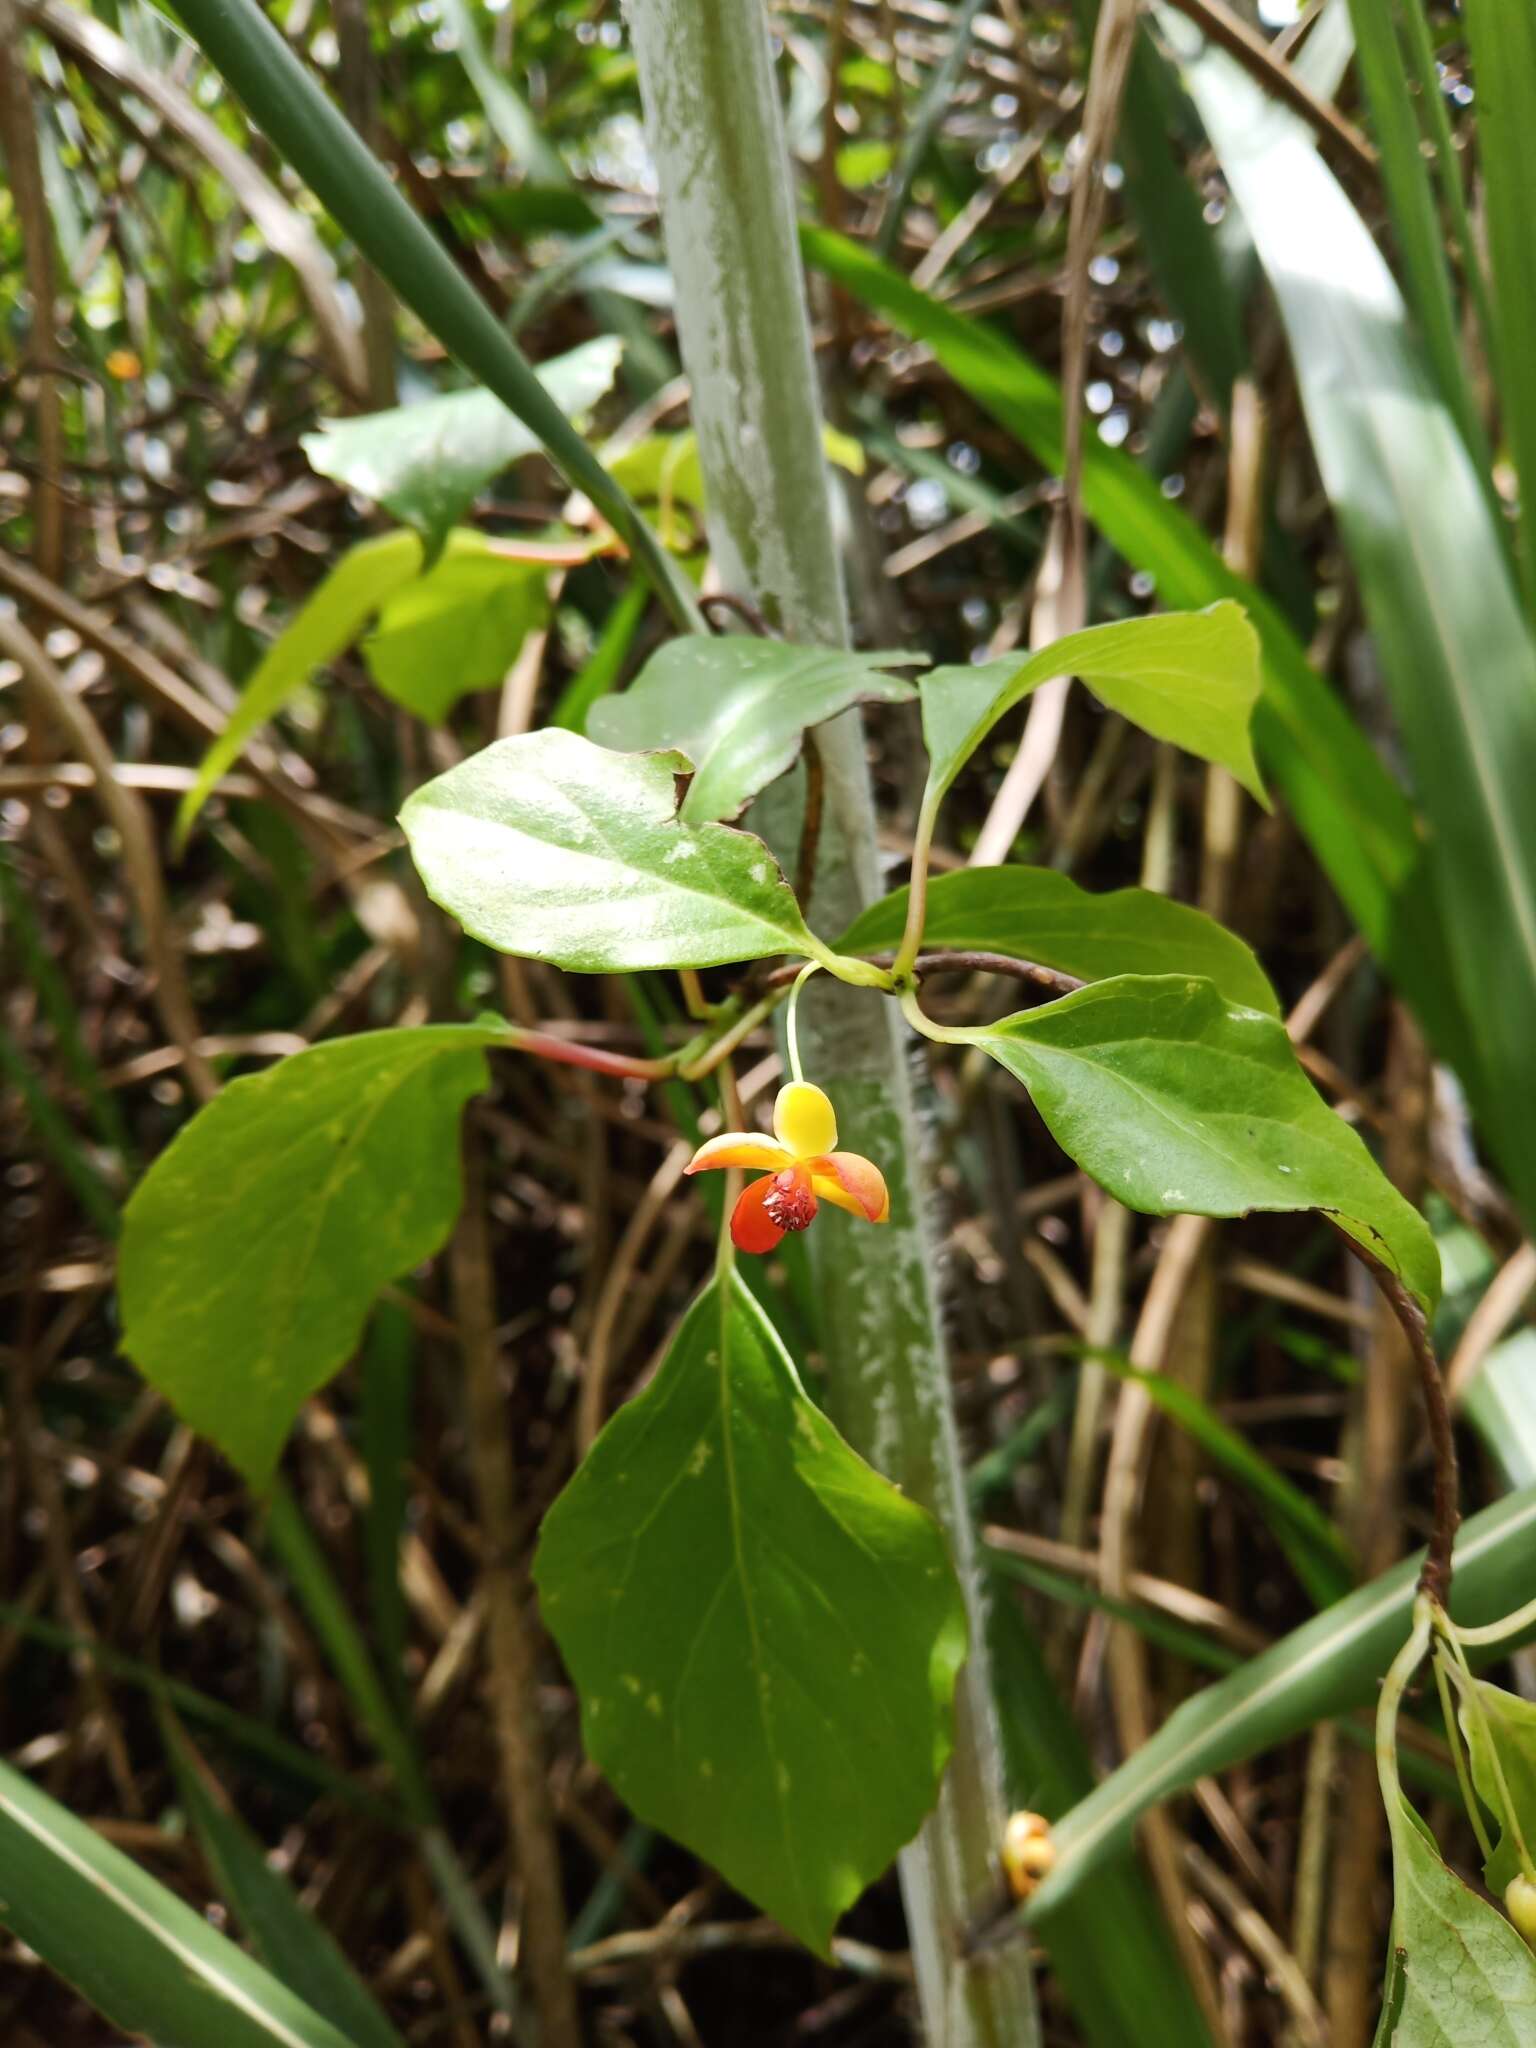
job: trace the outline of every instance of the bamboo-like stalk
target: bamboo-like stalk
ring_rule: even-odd
[[[727,590],[752,602],[773,627],[800,641],[845,644],[849,633],[821,439],[821,419],[795,235],[793,196],[762,0],[628,0],[675,289],[678,325],[708,495],[711,549]],[[936,1811],[900,1865],[925,2027],[935,2048],[1026,2048],[1037,2036],[1027,1955],[1018,1941],[975,1951],[967,1930],[995,1903],[1004,1793],[974,1554],[948,1383],[928,1191],[906,1041],[894,1006],[820,979],[806,989],[800,1033],[808,1071],[831,1090],[849,1139],[881,1161],[892,1190],[892,1227],[871,1233],[829,1217],[812,1244],[824,1282],[821,1307],[834,1410],[851,1442],[942,1521],[971,1609],[972,1651],[957,1694],[957,1748]],[[819,927],[834,933],[879,890],[872,804],[857,713],[819,729],[825,798],[812,912]]]

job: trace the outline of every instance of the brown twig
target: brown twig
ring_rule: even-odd
[[[1334,1222],[1348,1251],[1366,1267],[1396,1317],[1418,1369],[1434,1464],[1432,1527],[1418,1588],[1443,1608],[1449,1597],[1454,1540],[1459,1522],[1459,1489],[1458,1464],[1450,1407],[1424,1311],[1398,1275]]]
[[[806,773],[806,788],[795,875],[795,893],[803,914],[808,908],[814,886],[824,804],[825,781],[822,754],[813,731],[807,727],[803,734],[802,746]]]
[[[945,949],[919,954],[912,969],[917,980],[939,973],[992,973],[1031,983],[1059,995],[1072,993],[1086,985],[1082,980],[1041,964],[998,953],[964,949]],[[767,990],[791,984],[800,972],[803,963],[797,962],[773,970],[761,984]],[[892,950],[857,956],[873,965],[889,967],[896,957]]]

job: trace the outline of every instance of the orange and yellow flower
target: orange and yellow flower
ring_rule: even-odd
[[[779,1090],[773,1117],[774,1136],[727,1131],[701,1145],[686,1169],[687,1173],[731,1167],[766,1169],[766,1177],[750,1182],[738,1200],[731,1218],[731,1238],[742,1252],[765,1253],[774,1249],[786,1233],[806,1229],[823,1200],[877,1224],[889,1220],[889,1195],[880,1169],[859,1154],[838,1151],[834,1107],[822,1088],[797,1080]]]

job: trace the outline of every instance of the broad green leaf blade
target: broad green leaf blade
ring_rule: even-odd
[[[955,871],[930,880],[923,943],[930,949],[991,951],[1034,962],[1089,982],[1119,975],[1188,974],[1209,978],[1228,1001],[1278,1016],[1280,1005],[1251,948],[1203,912],[1139,887],[1093,894],[1056,869],[1010,865]],[[898,947],[905,927],[909,891],[904,886],[869,908],[837,942],[837,951],[871,955]]]
[[[431,569],[388,598],[362,652],[376,684],[391,698],[430,723],[441,724],[464,693],[500,685],[527,637],[548,616],[547,571],[541,564],[508,558],[485,537],[467,528],[450,533],[443,551]]]
[[[1519,482],[1523,577],[1528,615],[1536,620],[1536,367],[1531,340],[1536,333],[1536,265],[1532,261],[1530,233],[1536,214],[1536,10],[1505,0],[1464,0],[1462,11],[1471,49],[1476,94],[1478,151],[1493,293],[1494,340],[1498,358],[1497,398]]]
[[[676,775],[688,765],[676,754],[615,754],[565,730],[548,729],[499,741],[413,793],[400,818],[427,892],[472,935],[499,949],[583,972],[706,966],[776,954],[819,952],[778,865],[760,840],[718,824],[688,825],[676,819]]]
[[[1484,1680],[1458,1680],[1462,1696],[1459,1720],[1466,1739],[1476,1791],[1497,1822],[1500,1834],[1492,1857],[1485,1866],[1485,1878],[1490,1891],[1500,1898],[1522,1867],[1518,1843],[1522,1837],[1529,1852],[1536,1855],[1536,1704]]]
[[[1318,465],[1360,578],[1362,596],[1429,827],[1428,874],[1450,950],[1454,986],[1475,1033],[1474,1087],[1487,1140],[1524,1208],[1536,1217],[1536,1092],[1530,1085],[1530,1018],[1536,1014],[1536,806],[1529,797],[1530,763],[1536,759],[1536,652],[1483,491],[1458,429],[1426,374],[1402,298],[1370,233],[1297,119],[1273,104],[1218,51],[1202,51],[1186,67],[1187,80],[1275,292],[1285,324]],[[1177,47],[1188,50],[1187,24],[1165,11],[1160,18]]]
[[[268,1861],[262,1846],[237,1815],[221,1803],[205,1781],[199,1759],[168,1717],[164,1723],[179,1794],[221,1894],[264,1964],[357,2048],[404,2048],[403,2041],[327,1929],[304,1905],[286,1877]]]
[[[0,1921],[125,2033],[150,2037],[162,2048],[354,2048],[354,2044],[163,1885],[10,1766],[0,1763]]]
[[[1310,665],[1303,648],[1273,603],[1228,568],[1202,529],[1130,457],[1089,433],[1083,449],[1083,494],[1088,515],[1117,551],[1156,579],[1158,597],[1168,607],[1200,607],[1225,596],[1239,600],[1258,630],[1263,646],[1263,695],[1255,715],[1254,734],[1260,758],[1367,941],[1389,967],[1443,1052],[1470,1074],[1468,1022],[1451,985],[1438,909],[1422,886],[1423,853],[1409,805],[1340,701]],[[904,333],[925,342],[956,381],[1054,475],[1063,466],[1061,393],[1057,384],[1001,334],[931,298],[857,244],[822,229],[803,228],[800,235],[807,260]]]
[[[314,468],[321,474],[384,505],[434,548],[488,482],[515,462],[539,450],[539,436],[488,390],[478,389],[436,397],[356,419],[326,421],[300,443]],[[545,391],[567,417],[580,420],[612,385],[622,348],[617,338],[603,335],[539,367],[537,375]]]
[[[582,1696],[585,1745],[636,1814],[687,1844],[816,1951],[826,1954],[835,1921],[912,1837],[934,1800],[952,1740],[952,1696],[966,1635],[962,1600],[937,1525],[846,1447],[802,1389],[791,1360],[741,1281],[712,1281],[687,1315],[652,1386],[613,1419],[545,1521],[535,1572],[544,1614]]]
[[[1383,1176],[1356,1133],[1325,1105],[1302,1070],[1279,1020],[1226,1002],[1206,979],[1128,976],[1098,983],[1052,1003],[964,1034],[1023,1082],[1058,1144],[1092,1177],[1129,1208],[1155,1215],[1189,1212],[1217,1216],[1320,1210],[1396,1274],[1429,1312],[1441,1291],[1439,1252],[1425,1222]]]
[[[1158,614],[1087,628],[1033,653],[1021,663],[1016,655],[977,665],[938,668],[920,680],[924,733],[931,761],[924,808],[936,805],[996,721],[1042,684],[1060,675],[1077,675],[1103,703],[1149,733],[1226,767],[1261,802],[1267,801],[1253,756],[1249,727],[1261,691],[1259,638],[1240,605],[1227,599],[1202,612]]]
[[[1142,1811],[1193,1783],[1291,1739],[1320,1720],[1334,1718],[1372,1701],[1379,1681],[1410,1630],[1421,1552],[1330,1607],[1231,1674],[1185,1701],[1143,1746],[1082,1801],[1056,1826],[1059,1865],[1031,1905],[1029,1918],[1051,1911],[1066,1894],[1090,1879],[1102,1855],[1126,1837]],[[1455,1546],[1454,1617],[1468,1626],[1495,1620],[1529,1597],[1531,1548],[1536,1544],[1536,1486],[1503,1499],[1464,1523]]]
[[[225,728],[206,753],[193,786],[182,799],[176,815],[175,842],[181,847],[212,788],[263,724],[275,715],[317,668],[335,659],[356,639],[371,616],[390,595],[415,578],[422,560],[422,544],[414,532],[396,531],[359,544],[346,553],[269,648],[248,681]]]
[[[676,748],[692,762],[695,772],[681,806],[680,817],[693,824],[736,818],[756,794],[789,770],[799,755],[804,731],[861,702],[904,703],[916,694],[913,683],[882,671],[920,663],[924,657],[894,652],[860,653],[798,646],[749,636],[685,636],[665,643],[623,695],[595,704],[586,724],[590,737],[604,746],[625,750]]]
[[[1386,2015],[1377,2039],[1380,2048],[1536,2048],[1536,1955],[1501,1913],[1476,1895],[1446,1864],[1401,1795],[1387,1806],[1394,1872],[1393,1944],[1395,1959]]]
[[[487,1083],[483,1048],[499,1041],[493,1028],[446,1026],[371,1033],[321,1044],[229,1085],[188,1123],[139,1185],[125,1211],[119,1275],[124,1350],[183,1419],[212,1439],[257,1488],[266,1486],[297,1410],[352,1354],[377,1291],[440,1248],[460,1202],[458,1122],[462,1104]]]

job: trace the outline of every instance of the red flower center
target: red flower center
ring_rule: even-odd
[[[776,1227],[785,1232],[803,1231],[815,1217],[818,1205],[808,1174],[797,1165],[774,1175],[762,1203],[765,1214]]]

